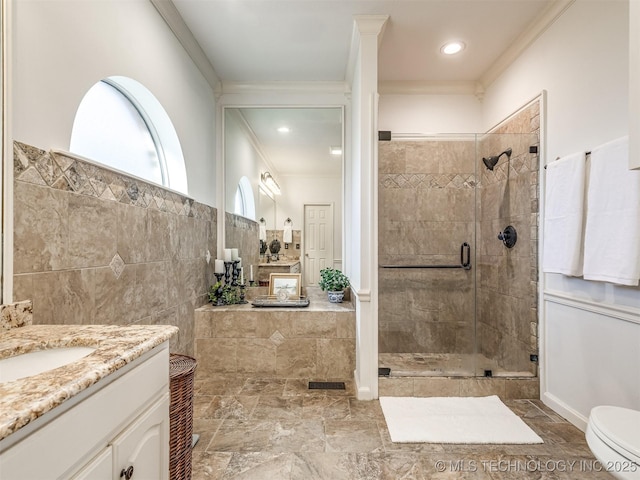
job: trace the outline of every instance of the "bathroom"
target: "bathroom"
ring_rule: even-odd
[[[204,261],[207,249],[214,256],[224,244],[220,225],[225,214],[220,209],[224,172],[221,162],[221,146],[214,133],[223,126],[220,98],[212,86],[216,72],[191,60],[151,2],[132,2],[124,15],[108,3],[12,2],[11,107],[10,139],[21,143],[17,158],[30,151],[40,176],[16,182],[12,202],[26,207],[15,211],[13,234],[4,238],[3,304],[32,299],[36,323],[101,324],[170,324],[180,327],[171,349],[193,356],[195,310],[206,303],[207,288],[214,282],[213,267]],[[376,130],[402,134],[437,132],[451,135],[488,132],[537,99],[540,106],[539,167],[555,158],[580,149],[589,149],[629,133],[628,106],[629,34],[628,2],[569,2],[553,24],[512,55],[511,62],[485,78],[486,90],[476,91],[476,85],[433,86],[407,94],[381,82]],[[534,292],[537,314],[537,353],[538,359],[539,399],[584,431],[591,407],[611,403],[640,410],[639,364],[640,295],[637,289],[558,275],[538,273]],[[150,204],[117,177],[99,182],[87,172],[77,178],[93,187],[96,195],[83,197],[66,188],[45,188],[46,181],[60,178],[46,153],[50,150],[67,151],[76,109],[89,87],[108,75],[126,75],[145,85],[161,102],[176,128],[185,160],[189,196],[157,194],[153,200],[165,205],[164,209],[149,208]],[[366,245],[368,212],[376,209],[345,196],[341,224],[353,226],[342,233],[340,267],[351,274],[361,336],[356,353],[358,396],[373,399],[379,396],[377,290],[377,248]],[[228,105],[337,105],[345,108],[345,148],[366,152],[374,138],[358,138],[353,132],[364,116],[341,91],[310,92],[302,88],[293,94],[254,92],[244,95],[241,86],[221,97]],[[119,202],[101,197],[95,184],[106,184]],[[530,230],[522,233],[539,259],[542,253]],[[495,238],[490,248],[502,248],[497,235],[508,223],[488,230]],[[347,170],[343,181],[349,186],[360,180]],[[71,168],[72,160],[57,158],[55,165]],[[133,230],[145,232],[139,239],[121,234]],[[6,142],[5,158],[14,158],[11,142]],[[553,233],[543,231],[538,223],[538,240]],[[24,226],[38,225],[38,235]],[[369,194],[359,186],[348,191]],[[113,280],[118,270],[124,283]],[[495,285],[510,279],[494,278]],[[480,374],[473,382],[488,380]],[[498,155],[498,149],[481,155]],[[112,255],[117,250],[123,264]],[[141,48],[130,49],[132,41]]]

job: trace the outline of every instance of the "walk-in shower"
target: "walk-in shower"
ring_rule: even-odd
[[[538,134],[495,133],[478,135],[404,135],[393,132],[390,141],[379,141],[379,368],[392,376],[532,376],[536,374],[537,337],[536,262],[537,174],[538,154],[531,154],[529,147],[538,144]],[[505,235],[507,225],[518,230],[518,243],[509,248],[497,239],[498,234]],[[505,154],[509,161],[497,162]]]

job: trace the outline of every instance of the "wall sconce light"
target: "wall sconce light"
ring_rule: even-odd
[[[261,174],[261,181],[268,189],[271,192],[275,195],[280,195],[281,191],[279,186],[273,177],[269,172],[265,172]]]

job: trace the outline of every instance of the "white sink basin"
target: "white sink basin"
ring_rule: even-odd
[[[8,382],[31,376],[51,370],[69,364],[90,354],[97,349],[91,347],[78,346],[76,347],[64,347],[33,351],[0,360],[0,383]]]

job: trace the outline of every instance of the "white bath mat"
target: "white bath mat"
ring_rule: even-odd
[[[486,397],[429,397],[425,398],[407,397],[380,397],[380,402],[392,441],[400,443],[424,442],[429,443],[490,444],[530,444],[543,443],[543,440],[501,401],[497,395]]]

